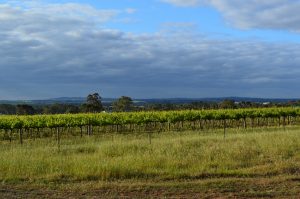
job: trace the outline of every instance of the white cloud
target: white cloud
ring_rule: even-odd
[[[85,22],[89,21],[92,23],[104,23],[112,20],[113,19],[122,22],[123,18],[117,19],[118,15],[122,14],[126,14],[128,15],[133,14],[137,12],[137,10],[133,8],[118,9],[97,9],[92,6],[88,4],[70,3],[44,3],[41,1],[27,0],[29,1],[7,1],[7,3],[0,5],[0,9],[6,9],[5,12],[0,12],[0,20],[6,20],[7,14],[9,9],[11,12],[15,12],[15,15],[9,15],[9,17],[17,17],[17,13],[20,11],[26,12],[29,15],[36,15],[34,16],[43,15],[50,15],[54,18],[59,18],[59,17],[71,19],[81,21],[85,21]]]
[[[129,8],[125,9],[125,12],[129,14],[133,14],[137,12],[137,10],[133,8]]]
[[[245,1],[237,0],[193,0],[189,1],[185,0],[162,0],[163,2],[167,2],[179,6],[197,6],[205,4],[210,5],[216,8],[220,12],[228,22],[236,27],[244,29],[252,28],[265,29],[277,29],[293,31],[300,32],[300,17],[298,13],[300,9],[300,0],[249,0]]]
[[[186,7],[193,6],[197,6],[204,0],[160,0],[163,2],[170,3],[177,6],[182,6]]]

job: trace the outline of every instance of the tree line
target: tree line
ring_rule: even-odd
[[[244,101],[240,102],[236,102],[233,100],[227,99],[220,102],[211,102],[197,101],[189,103],[178,104],[174,103],[149,103],[141,105],[134,104],[132,98],[127,96],[122,96],[115,101],[111,103],[102,104],[102,97],[97,93],[87,95],[85,103],[76,105],[72,104],[61,104],[57,103],[49,105],[38,105],[20,104],[16,105],[6,104],[0,104],[0,114],[9,115],[23,115],[46,114],[63,114],[68,113],[72,114],[81,113],[96,113],[105,111],[106,112],[118,112],[141,111],[157,111],[180,110],[197,110],[220,109],[231,109],[250,108],[273,107],[279,107],[300,106],[300,101],[289,102],[285,103],[266,103],[266,104],[254,102],[248,102]]]
[[[81,113],[96,113],[105,111],[112,112],[126,112],[134,110],[133,100],[129,97],[123,96],[118,99],[111,104],[103,105],[102,101],[102,97],[97,93],[92,93],[94,94],[89,94],[86,98],[86,102],[82,104],[77,105],[71,104],[61,104],[57,103],[48,105],[38,105],[20,104],[16,105],[6,104],[0,104],[0,114],[9,115],[24,115],[45,114],[63,114],[68,113],[72,114]]]

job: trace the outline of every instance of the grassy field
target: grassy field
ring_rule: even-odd
[[[178,198],[197,198],[201,197],[230,198],[238,197],[242,198],[257,197],[300,198],[300,129],[296,127],[287,127],[286,130],[274,128],[265,129],[229,130],[225,140],[222,135],[222,131],[200,132],[174,132],[155,134],[151,135],[151,143],[148,134],[138,135],[107,135],[81,138],[75,137],[62,139],[60,149],[54,139],[26,140],[23,146],[17,143],[2,142],[0,146],[0,198],[24,197],[29,198],[79,198],[92,197],[114,198],[119,197],[138,198],[142,197],[153,198],[173,197]]]

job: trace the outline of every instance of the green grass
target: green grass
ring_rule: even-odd
[[[234,188],[230,179],[248,179],[255,184],[255,179],[279,178],[294,179],[298,186],[300,171],[300,129],[292,127],[285,130],[279,129],[229,130],[225,140],[222,136],[222,131],[210,132],[175,132],[156,134],[152,135],[151,145],[147,134],[141,135],[110,135],[80,138],[76,137],[63,139],[59,150],[54,139],[27,140],[22,146],[17,143],[2,142],[0,146],[0,180],[3,186],[23,184],[30,184],[50,186],[63,183],[65,187],[74,186],[77,182],[82,186],[91,182],[97,184],[110,183],[110,187],[118,187],[122,181],[126,183],[127,190],[141,185],[140,189],[147,187],[151,190],[155,184],[164,190],[173,187],[176,191],[179,186],[186,190],[185,186],[191,188],[193,183],[197,182],[197,186],[203,182],[211,189],[222,190],[227,187]],[[248,194],[255,193],[268,194],[261,190],[248,190]],[[218,181],[217,185],[208,185],[210,180]],[[171,183],[169,187],[164,183]],[[245,187],[251,186],[250,182]]]
[[[102,180],[135,179],[183,179],[225,176],[261,176],[281,174],[291,174],[300,173],[300,138],[298,129],[285,131],[272,130],[262,132],[242,133],[230,133],[225,140],[219,133],[209,134],[198,134],[194,132],[167,133],[155,134],[150,145],[147,136],[137,138],[133,136],[115,135],[113,139],[109,137],[73,138],[63,140],[59,150],[54,139],[45,139],[27,142],[22,147],[18,144],[2,144],[0,148],[0,181],[28,180],[32,181],[41,180],[45,181],[70,180]]]

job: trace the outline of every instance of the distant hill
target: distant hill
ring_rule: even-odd
[[[200,101],[209,102],[221,102],[227,99],[233,100],[236,102],[243,102],[241,101],[254,102],[260,103],[267,102],[271,102],[282,103],[290,101],[295,101],[300,100],[300,99],[292,98],[258,98],[240,97],[219,97],[215,98],[175,98],[155,99],[140,99],[140,101],[142,101],[150,103],[176,103],[174,104],[188,103]]]
[[[284,103],[290,101],[295,101],[300,100],[300,99],[294,98],[259,98],[239,97],[219,97],[215,98],[165,98],[143,99],[134,99],[134,103],[137,104],[141,105],[151,103],[164,103],[181,104],[195,102],[199,101],[210,102],[220,102],[226,99],[230,99],[236,101],[234,102],[239,102],[244,101],[261,103],[266,102]],[[62,97],[58,98],[53,98],[42,100],[0,100],[0,104],[21,104],[42,105],[53,104],[57,103],[68,104],[81,104],[85,102],[86,98],[84,97]],[[116,98],[103,98],[102,101],[105,105],[106,104],[110,103],[116,100]]]

